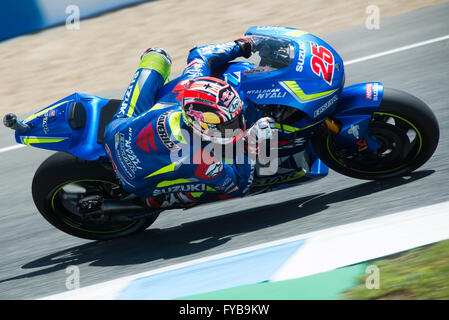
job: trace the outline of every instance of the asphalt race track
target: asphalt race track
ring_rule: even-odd
[[[81,287],[198,258],[317,230],[446,201],[449,199],[449,140],[449,40],[446,39],[360,62],[349,64],[346,68],[346,85],[369,81],[381,81],[386,86],[409,91],[429,104],[439,119],[441,134],[439,147],[430,161],[410,176],[381,182],[370,182],[344,177],[333,172],[320,181],[282,191],[200,207],[185,211],[175,210],[162,214],[153,226],[140,235],[109,242],[88,241],[71,237],[54,228],[43,219],[34,206],[31,195],[31,184],[34,173],[39,164],[52,153],[28,147],[0,152],[0,299],[34,299],[66,291],[66,266],[77,265],[80,269],[80,283]],[[449,3],[448,3],[381,20],[380,30],[368,30],[362,26],[323,36],[347,61],[449,35]],[[14,145],[12,132],[2,127],[0,131],[0,149]]]

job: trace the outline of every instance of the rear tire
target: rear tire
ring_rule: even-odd
[[[104,193],[107,198],[109,192],[121,189],[120,183],[117,179],[113,170],[103,163],[86,161],[64,152],[57,152],[44,161],[36,172],[32,184],[32,191],[33,199],[37,208],[44,218],[54,226],[64,232],[77,237],[93,240],[106,240],[113,239],[133,234],[144,230],[150,226],[157,218],[159,214],[133,221],[119,222],[97,223],[90,221],[85,221],[80,217],[75,215],[65,208],[62,201],[64,195],[71,195],[70,191],[66,191],[66,189],[79,189],[86,188],[86,192],[90,189],[99,191]]]
[[[315,151],[323,162],[332,169],[344,175],[359,179],[374,180],[384,179],[407,174],[421,167],[433,154],[438,144],[439,138],[439,126],[436,118],[432,111],[424,102],[412,95],[400,90],[385,88],[382,101],[378,109],[374,112],[368,129],[370,134],[380,142],[381,146],[376,153],[369,154],[345,149],[337,145],[335,137],[328,130],[322,129],[315,134],[312,143]]]

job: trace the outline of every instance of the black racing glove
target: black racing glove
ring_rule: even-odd
[[[254,44],[254,43],[251,37],[242,37],[244,38],[240,38],[234,41],[240,48],[241,53],[244,58],[249,58],[251,55],[253,50]]]

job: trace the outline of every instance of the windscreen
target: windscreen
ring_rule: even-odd
[[[294,47],[290,41],[282,39],[269,37],[265,36],[253,36],[253,38],[255,45],[254,53],[251,58],[251,62],[257,65],[261,68],[266,68],[266,71],[283,68],[290,65],[294,57]]]

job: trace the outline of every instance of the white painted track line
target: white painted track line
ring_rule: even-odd
[[[26,145],[18,144],[19,145],[15,145],[3,148],[0,149],[0,153],[11,151],[16,149],[20,149],[21,148],[26,147]]]
[[[449,239],[449,201],[433,205],[414,209],[353,223],[315,232],[307,237],[311,239],[293,255],[276,273],[271,280],[277,281],[302,277],[332,270],[345,266],[375,259],[444,240]]]
[[[351,60],[344,62],[344,65],[347,66],[353,64],[362,62],[380,57],[392,54],[423,46],[431,44],[449,39],[449,35],[444,36],[424,41],[409,45],[390,50],[375,54],[366,56],[361,58]]]

